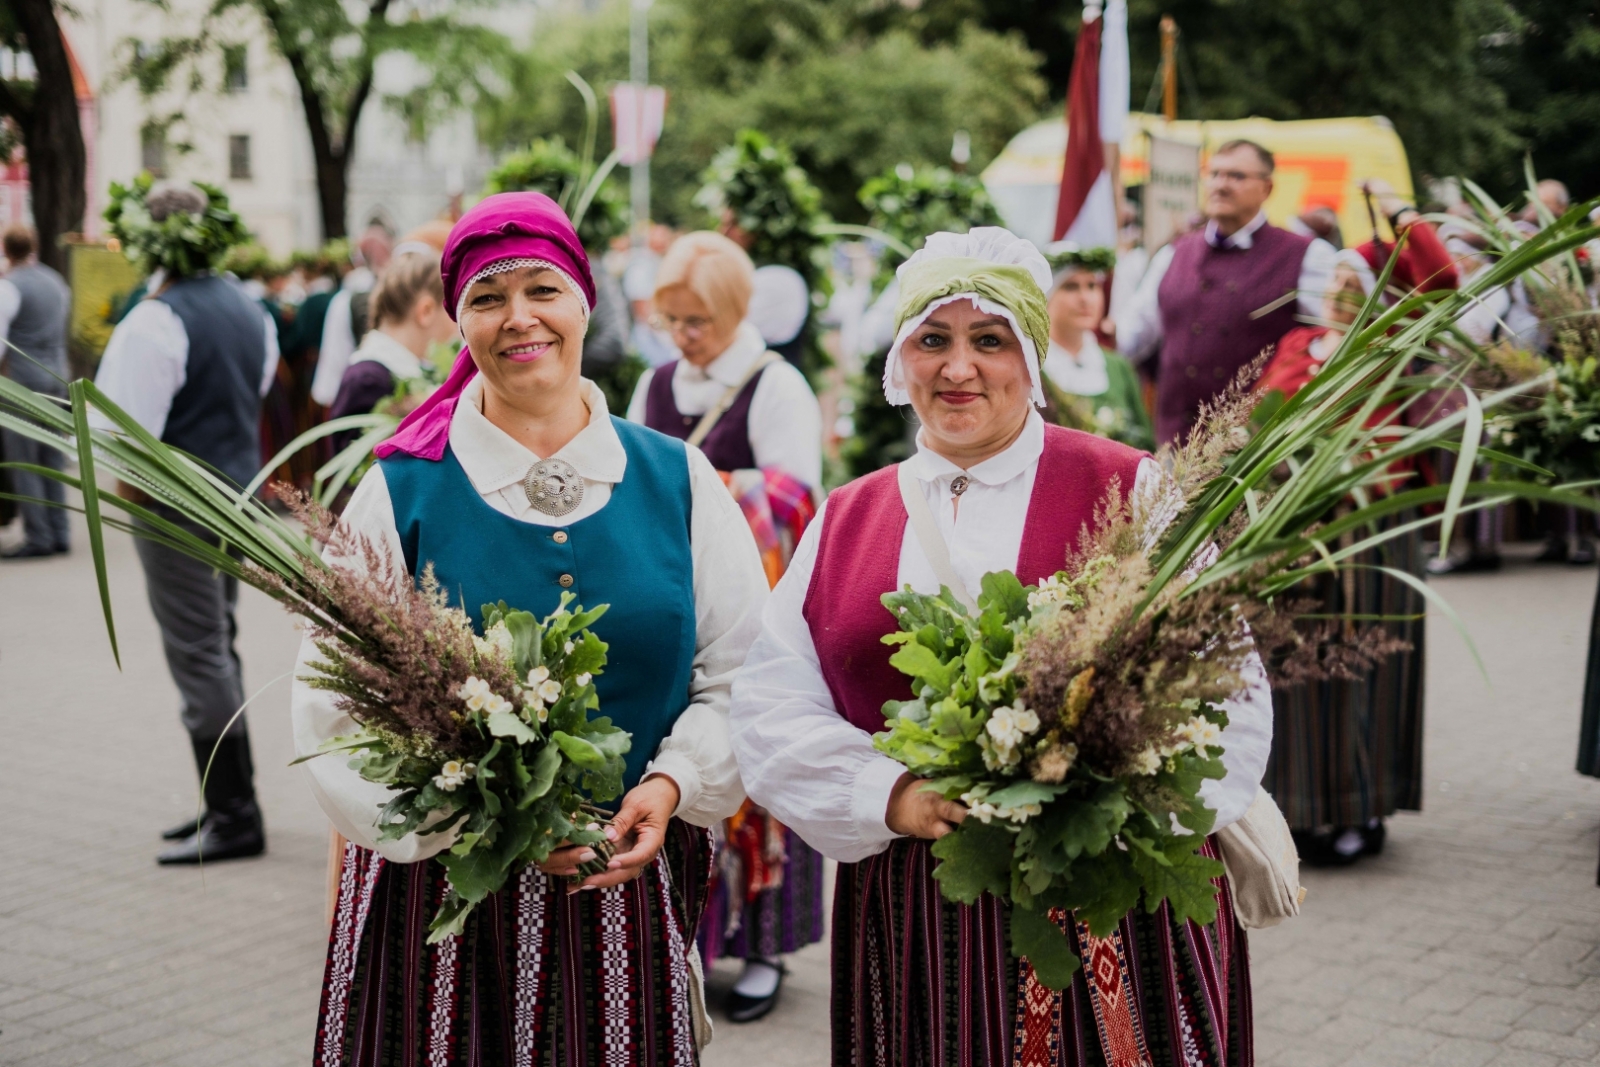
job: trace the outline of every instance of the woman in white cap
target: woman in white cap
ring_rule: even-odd
[[[930,843],[965,818],[966,808],[920,789],[920,782],[871,745],[886,701],[912,695],[881,639],[898,627],[879,597],[905,585],[931,594],[941,583],[902,503],[920,494],[944,543],[956,579],[973,591],[985,572],[1011,568],[1027,584],[1056,572],[1114,480],[1137,495],[1159,491],[1160,470],[1144,453],[1104,438],[1044,424],[1039,354],[1048,344],[1049,265],[1031,245],[998,228],[936,234],[897,271],[901,294],[884,385],[891,404],[910,403],[921,421],[916,454],[899,467],[885,468],[832,492],[764,610],[763,628],[735,684],[730,726],[747,793],[840,865],[833,908],[833,1062],[843,1064],[1005,1063],[1151,1065],[1249,1062],[1251,1037],[1246,946],[1224,886],[1217,922],[1205,927],[1137,909],[1124,920],[1105,959],[1121,966],[1081,971],[1061,995],[1044,988],[1008,951],[1009,905],[992,895],[966,906],[945,900],[934,878]],[[1254,798],[1270,744],[1271,698],[1262,676],[1227,707],[1225,776],[1205,792],[1219,828],[1241,818]]]

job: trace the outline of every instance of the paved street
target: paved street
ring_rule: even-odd
[[[266,858],[195,871],[158,869],[156,831],[194,813],[194,776],[136,560],[125,538],[110,543],[123,671],[110,660],[82,536],[72,558],[0,565],[0,777],[12,843],[0,873],[0,1066],[286,1067],[308,1063],[322,959],[326,825],[289,759],[284,682],[298,639],[287,617],[265,597],[245,592],[240,625],[248,688],[267,687],[249,714],[271,847]],[[1386,853],[1350,871],[1306,873],[1310,893],[1302,918],[1252,938],[1259,1063],[1264,1067],[1548,1065],[1600,1062],[1600,889],[1594,885],[1600,838],[1600,784],[1572,772],[1593,572],[1514,565],[1501,574],[1436,582],[1473,632],[1492,684],[1486,685],[1461,642],[1441,618],[1430,623],[1426,812],[1394,820]],[[817,945],[796,960],[783,1004],[769,1020],[746,1028],[723,1023],[705,1059],[710,1067],[826,1063],[827,954]],[[718,971],[712,993],[728,988],[734,972]]]

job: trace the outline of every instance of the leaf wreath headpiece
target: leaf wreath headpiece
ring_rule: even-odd
[[[1116,267],[1116,253],[1113,248],[1101,246],[1082,249],[1074,243],[1062,241],[1048,246],[1044,251],[1054,276],[1055,283],[1059,284],[1064,273],[1070,271],[1086,271],[1098,274],[1107,274]]]
[[[238,215],[231,210],[227,196],[221,189],[205,183],[156,185],[149,173],[142,173],[128,186],[113,181],[110,186],[110,202],[104,214],[110,234],[121,242],[124,255],[147,273],[160,268],[171,276],[183,277],[216,268],[231,247],[248,242],[251,238]]]

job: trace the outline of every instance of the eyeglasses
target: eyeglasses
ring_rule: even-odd
[[[713,320],[705,317],[692,316],[681,319],[665,314],[655,314],[648,320],[651,327],[657,330],[675,334],[681,330],[688,337],[697,337],[713,326]]]
[[[1265,172],[1246,172],[1234,170],[1210,170],[1208,177],[1209,181],[1216,183],[1240,184],[1253,179],[1264,180],[1270,176]]]

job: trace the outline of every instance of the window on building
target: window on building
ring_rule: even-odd
[[[248,59],[247,46],[241,45],[226,46],[223,51],[224,69],[224,87],[227,92],[234,93],[245,92],[248,88]]]
[[[159,178],[166,176],[167,157],[167,140],[165,127],[151,123],[142,128],[141,135],[141,167],[153,176]]]
[[[252,177],[251,166],[250,135],[236,134],[229,137],[229,168],[230,178],[234,180],[248,180]]]

